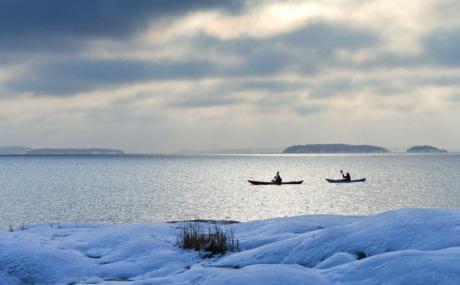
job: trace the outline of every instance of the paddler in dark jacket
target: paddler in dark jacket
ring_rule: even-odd
[[[272,180],[272,182],[274,182],[278,184],[281,184],[282,183],[282,179],[279,173],[279,171],[278,171],[275,176]]]
[[[347,181],[351,181],[351,177],[348,171],[345,175],[343,172],[343,170],[340,170],[341,173],[344,180]]]

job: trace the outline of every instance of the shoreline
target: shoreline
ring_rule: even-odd
[[[378,284],[384,282],[391,284],[402,284],[411,279],[411,284],[459,284],[460,277],[460,209],[421,209],[414,208],[396,210],[365,216],[308,215],[259,220],[231,224],[240,245],[240,251],[205,259],[199,252],[182,249],[176,246],[177,235],[183,221],[172,223],[124,224],[108,225],[101,224],[61,225],[55,228],[48,225],[32,225],[20,231],[0,232],[0,284],[88,284],[281,284]],[[211,220],[201,220],[201,226],[206,228]]]
[[[217,156],[288,156],[342,156],[367,156],[402,155],[407,155],[411,156],[420,155],[459,155],[460,151],[438,152],[404,152],[392,151],[390,152],[384,152],[380,153],[376,152],[336,152],[338,153],[330,152],[306,153],[144,153],[107,154],[0,154],[0,157],[86,157],[105,157],[121,158],[125,157],[129,158],[142,157],[184,157]]]

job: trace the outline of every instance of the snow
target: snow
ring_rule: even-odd
[[[317,264],[315,268],[321,269],[325,269],[334,267],[347,263],[352,262],[358,259],[358,257],[359,256],[348,253],[342,252],[337,252],[339,253],[335,253],[331,256]]]
[[[460,210],[428,209],[401,209],[371,216],[303,216],[246,222],[232,225],[240,244],[241,251],[211,258],[202,258],[199,253],[178,248],[175,243],[181,223],[164,223],[125,225],[64,225],[59,227],[46,225],[34,225],[29,228],[12,232],[0,232],[0,285],[48,284],[261,284],[460,284]],[[202,223],[201,227],[206,228],[210,224]]]

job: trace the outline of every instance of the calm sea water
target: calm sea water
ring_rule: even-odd
[[[198,218],[209,219],[230,219],[243,221],[264,218],[305,214],[369,214],[404,207],[437,207],[460,208],[460,154],[430,155],[386,154],[382,155],[297,155],[165,156],[81,157],[42,157],[0,156],[0,226],[57,222],[68,223],[79,222],[124,223],[181,220]],[[246,179],[270,180],[278,169],[285,181],[304,179],[303,185],[271,186],[251,186]],[[353,178],[367,177],[367,183],[345,184],[328,184],[324,178],[339,178],[339,169],[350,171]]]

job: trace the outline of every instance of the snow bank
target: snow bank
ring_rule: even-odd
[[[233,225],[236,237],[240,240],[241,251],[203,260],[198,253],[177,248],[175,243],[180,223],[170,224],[165,223],[134,225],[84,225],[55,228],[45,225],[33,226],[27,230],[12,232],[0,232],[0,284],[190,284],[427,284],[460,284],[460,211],[435,209],[404,209],[371,216],[348,217],[344,216],[303,216],[250,222]]]

